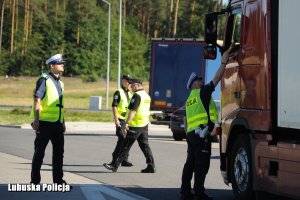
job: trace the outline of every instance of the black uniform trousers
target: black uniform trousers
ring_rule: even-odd
[[[150,147],[148,141],[148,125],[144,127],[129,127],[129,131],[127,131],[126,137],[123,143],[123,145],[118,156],[117,157],[116,161],[113,165],[113,166],[118,167],[126,157],[126,156],[130,150],[136,139],[138,142],[139,146],[143,153],[146,159],[146,163],[151,166],[155,167],[153,155]]]
[[[195,195],[201,197],[205,190],[204,185],[205,179],[209,169],[210,164],[211,146],[211,140],[208,136],[206,143],[204,138],[201,138],[192,131],[187,134],[187,142],[188,146],[186,162],[183,169],[182,177],[181,194],[183,195],[187,195],[191,194],[191,181],[194,172],[194,189]]]
[[[115,162],[118,155],[119,154],[122,147],[123,143],[125,139],[125,135],[122,134],[121,127],[116,127],[116,134],[118,138],[118,140],[115,148],[112,154],[113,158],[112,163],[114,163]],[[125,120],[119,118],[120,124],[123,125],[125,124]],[[128,161],[129,153],[128,151],[128,154],[124,156],[124,161]]]
[[[63,165],[64,143],[64,130],[65,132],[64,124],[57,122],[48,122],[40,121],[38,131],[36,131],[36,137],[34,143],[34,153],[32,162],[31,181],[32,183],[39,184],[41,180],[40,170],[42,165],[44,156],[45,154],[45,150],[50,139],[53,149],[52,156],[53,178],[53,183],[62,183],[63,173]]]

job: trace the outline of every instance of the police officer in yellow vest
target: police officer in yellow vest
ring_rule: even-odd
[[[36,87],[34,94],[34,101],[31,113],[31,117],[35,119],[32,124],[32,128],[36,131],[36,137],[34,143],[34,153],[32,162],[31,183],[35,184],[39,184],[41,180],[40,171],[44,156],[46,147],[50,139],[53,146],[53,156],[52,160],[53,170],[53,182],[59,184],[66,184],[65,180],[63,180],[63,165],[64,143],[64,134],[65,130],[64,119],[64,101],[63,97],[64,89],[64,85],[60,78],[64,70],[64,61],[61,54],[56,54],[47,60],[46,63],[49,67],[50,71],[48,74],[44,74],[37,80]]]
[[[114,94],[114,98],[112,104],[112,108],[114,117],[114,121],[116,126],[116,134],[118,138],[118,140],[116,146],[112,154],[113,159],[111,163],[114,163],[118,154],[119,153],[125,139],[125,135],[122,133],[121,126],[125,124],[125,116],[128,108],[129,102],[132,96],[132,94],[129,89],[129,87],[131,83],[131,77],[128,75],[123,75],[121,81],[121,88],[117,90]],[[129,157],[128,153],[120,165],[124,166],[129,167],[133,166],[131,162],[128,161],[128,155]]]
[[[186,117],[185,122],[186,126],[188,150],[186,162],[183,169],[181,191],[181,199],[185,199],[212,200],[213,198],[207,195],[205,192],[204,184],[206,175],[209,169],[210,164],[211,146],[211,142],[210,135],[214,128],[214,123],[218,123],[218,112],[214,102],[211,96],[213,91],[223,75],[228,58],[228,52],[224,52],[221,65],[212,81],[208,84],[204,85],[201,77],[199,77],[194,73],[191,74],[187,83],[187,88],[192,90],[186,102]],[[195,197],[191,190],[191,180],[194,174],[194,187]]]
[[[134,94],[132,98],[128,107],[129,110],[126,115],[126,120],[124,126],[122,126],[122,130],[126,133],[126,137],[124,143],[120,152],[118,155],[115,163],[107,164],[105,162],[104,166],[108,169],[116,172],[119,166],[125,158],[136,139],[140,147],[146,158],[147,167],[140,172],[143,173],[155,173],[155,167],[153,155],[150,147],[148,141],[148,128],[150,112],[150,107],[151,99],[142,86],[142,81],[138,79],[132,79],[131,87]]]

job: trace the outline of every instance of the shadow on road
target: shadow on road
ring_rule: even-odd
[[[123,187],[119,186],[119,188],[123,189],[129,192],[131,192],[149,199],[158,200],[179,200],[180,198],[180,188],[147,188],[127,187]],[[235,200],[231,190],[210,189],[209,189],[205,190],[210,196],[214,197],[214,200]]]
[[[131,187],[124,187],[120,186],[118,187],[122,189],[133,193],[144,197],[153,200],[179,200],[180,198],[180,188],[140,188],[135,186]],[[214,200],[235,200],[232,190],[216,189],[206,189],[206,193],[214,198]],[[255,197],[260,200],[295,200],[285,197],[279,196],[262,193],[258,193],[260,194],[259,198]]]
[[[219,160],[220,158],[220,156],[211,156],[211,159],[215,159]]]
[[[3,200],[50,200],[54,199],[63,200],[82,200],[86,199],[80,187],[79,186],[73,187],[73,189],[69,192],[61,192],[43,191],[42,186],[40,191],[34,192],[20,192],[8,191],[8,184],[0,184],[0,199]]]

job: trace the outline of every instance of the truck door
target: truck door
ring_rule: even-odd
[[[240,69],[239,69],[241,77],[241,97],[242,101],[241,103],[241,107],[248,110],[252,109],[251,110],[257,113],[262,109],[266,109],[267,94],[267,90],[266,75],[267,71],[265,63],[267,63],[266,58],[266,54],[265,50],[267,49],[265,39],[265,14],[261,10],[259,1],[251,1],[244,4],[244,8],[243,23],[243,42],[241,50],[241,57],[242,57]]]
[[[231,46],[232,48],[228,64],[227,64],[222,81],[221,89],[222,91],[222,118],[226,117],[231,113],[232,113],[240,108],[241,100],[241,86],[239,73],[240,59],[241,34],[241,30],[242,2],[237,2],[234,6],[228,16],[227,20],[227,24],[225,32],[224,45],[225,49],[227,49]]]

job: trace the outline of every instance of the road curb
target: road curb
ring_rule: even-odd
[[[22,128],[22,126],[18,125],[0,125],[0,127],[11,128]]]

